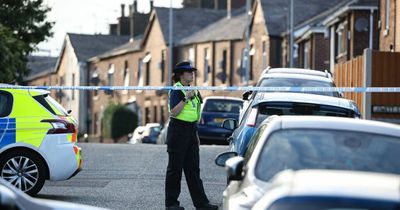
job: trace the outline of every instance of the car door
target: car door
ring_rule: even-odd
[[[0,90],[0,149],[5,146],[12,143],[15,143],[16,139],[16,119],[14,118],[9,118],[10,113],[11,113],[13,102],[13,98],[11,94],[5,91]]]

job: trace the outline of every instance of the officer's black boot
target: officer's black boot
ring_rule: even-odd
[[[198,207],[196,207],[196,210],[217,210],[218,208],[218,206],[217,205],[213,205],[209,203]]]

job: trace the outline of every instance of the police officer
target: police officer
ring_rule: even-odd
[[[193,203],[197,210],[214,210],[219,208],[215,205],[211,205],[205,193],[202,181],[200,177],[199,158],[199,140],[197,132],[197,123],[200,117],[200,106],[202,99],[198,91],[172,90],[169,95],[169,104],[170,120],[167,135],[168,164],[165,183],[165,202],[167,210],[185,210],[179,204],[178,198],[180,193],[181,187],[182,169],[184,172]],[[173,73],[174,86],[190,86],[190,83],[193,82],[195,68],[188,62],[180,62],[174,68]]]

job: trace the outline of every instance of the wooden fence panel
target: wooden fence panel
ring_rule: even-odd
[[[336,86],[341,87],[363,87],[363,80],[364,70],[363,56],[358,57],[344,63],[337,64],[335,65],[334,78]],[[362,114],[363,112],[363,93],[344,92],[344,98],[346,98],[355,101]]]
[[[383,52],[373,51],[372,56],[372,87],[400,87],[400,53],[387,52]],[[400,93],[372,93],[371,104],[373,106],[400,106]],[[393,118],[400,119],[400,114],[392,113],[372,113],[372,118]]]

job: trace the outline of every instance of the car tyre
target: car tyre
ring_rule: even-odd
[[[46,176],[46,166],[44,160],[38,155],[30,151],[24,150],[14,150],[5,154],[0,159],[0,176],[5,180],[11,183],[13,186],[30,195],[36,195],[42,188],[45,182]]]

